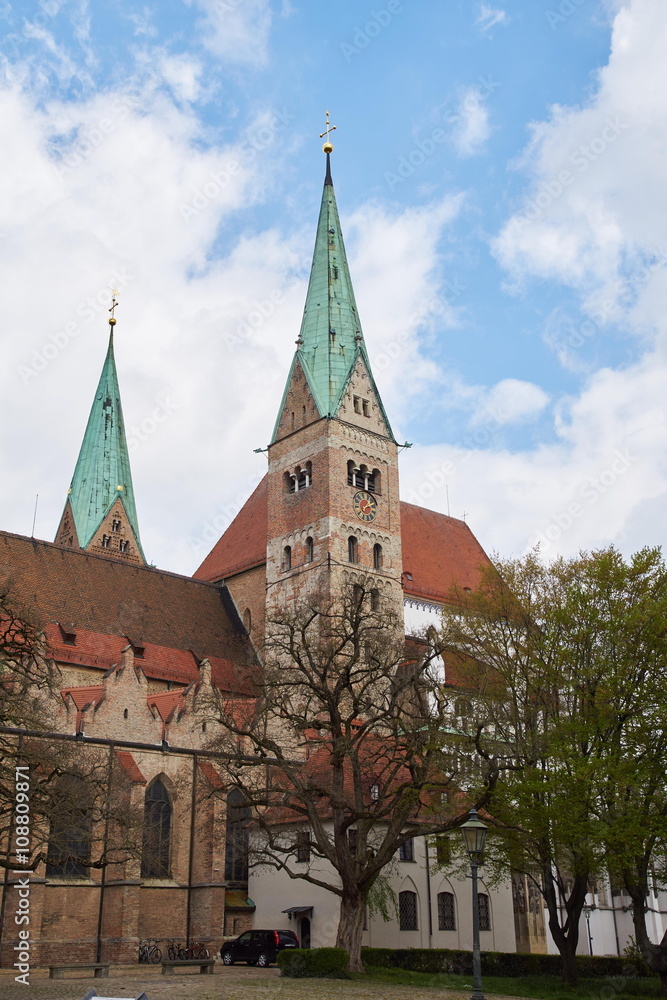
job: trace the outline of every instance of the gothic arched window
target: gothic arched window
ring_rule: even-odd
[[[375,570],[381,570],[383,563],[383,554],[382,547],[379,543],[374,545],[373,552],[373,565]]]
[[[356,536],[349,536],[348,541],[348,561],[351,563],[358,563],[358,545]]]
[[[160,778],[156,778],[147,788],[145,795],[143,841],[141,867],[141,876],[151,878],[165,878],[169,876],[172,820],[173,809],[168,792]]]
[[[226,843],[225,864],[225,877],[226,881],[246,882],[248,878],[248,826],[250,818],[250,809],[242,793],[239,789],[234,788],[229,793],[227,799]]]
[[[399,893],[399,920],[400,930],[418,930],[417,909],[417,896],[415,892],[409,891],[403,891]]]
[[[54,807],[51,815],[50,830],[47,854],[46,877],[56,877],[83,878],[87,876],[89,867],[92,831],[92,804],[90,791],[82,779],[74,775],[61,777],[56,786],[54,797]]]
[[[489,896],[484,893],[478,893],[479,931],[491,931],[491,918],[489,900]]]
[[[439,930],[456,930],[454,895],[449,892],[440,892],[437,897],[438,915],[438,926]]]

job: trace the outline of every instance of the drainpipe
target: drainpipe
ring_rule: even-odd
[[[96,962],[101,963],[102,943],[102,928],[107,865],[106,862],[106,855],[108,843],[109,815],[111,796],[112,768],[114,749],[113,744],[109,749],[106,796],[104,831],[103,837],[102,856],[103,865],[101,869],[97,929]]]
[[[427,837],[424,837],[425,852],[426,870],[427,897],[428,909],[429,933],[429,939],[431,939],[433,934],[432,908],[431,893],[430,865],[428,843]]]
[[[190,829],[189,857],[188,870],[187,902],[186,925],[186,948],[190,948],[191,922],[191,905],[193,874],[194,860],[195,818],[196,796],[197,770],[198,761],[196,753],[193,758]]]

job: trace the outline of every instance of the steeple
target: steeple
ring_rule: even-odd
[[[145,564],[145,559],[141,546],[135,502],[113,345],[115,318],[113,314],[117,304],[114,296],[111,309],[109,346],[91,410],[56,538],[57,543]]]
[[[275,441],[288,392],[297,366],[301,367],[315,402],[320,417],[331,418],[337,415],[348,384],[360,358],[362,358],[383,416],[389,436],[393,436],[371,373],[348,265],[332,179],[330,158],[333,145],[327,141],[323,148],[326,154],[326,172],[306,302],[295,354],[273,436]]]

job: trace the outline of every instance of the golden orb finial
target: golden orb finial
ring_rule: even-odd
[[[115,309],[118,303],[116,297],[118,292],[114,289],[111,289],[112,293],[112,303],[111,307],[109,311],[111,315],[108,321],[110,327],[113,329],[117,322],[114,315]]]
[[[335,130],[337,126],[332,126],[330,122],[330,113],[328,110],[324,112],[326,117],[325,124],[325,131],[320,134],[320,138],[327,138],[322,148],[324,153],[329,154],[333,151],[334,147],[328,138],[329,133]]]

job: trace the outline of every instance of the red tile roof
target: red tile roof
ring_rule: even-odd
[[[221,790],[226,787],[215,767],[210,761],[204,760],[199,760],[199,767],[213,789]]]
[[[81,629],[77,631],[75,645],[62,642],[60,630],[56,624],[45,624],[44,629],[50,654],[59,663],[99,668],[106,670],[119,663],[122,650],[129,645],[125,636],[112,636]],[[186,685],[200,678],[197,659],[191,650],[181,650],[145,642],[143,657],[135,656],[134,662],[148,678]],[[246,694],[252,694],[250,675],[231,660],[210,656],[212,682],[222,690]]]
[[[401,501],[401,511],[404,588],[406,595],[441,603],[446,600],[453,586],[476,588],[482,568],[489,565],[488,557],[466,523],[457,519]],[[266,562],[268,507],[267,478],[265,477],[194,575],[207,581],[218,581]]]
[[[132,782],[145,785],[147,782],[135,760],[131,753],[124,751],[115,750],[116,756],[126,774]]]
[[[185,689],[177,690],[148,695],[147,702],[150,707],[156,709],[163,723],[167,724],[173,720],[175,714],[181,712],[183,708],[183,693]]]
[[[104,699],[105,693],[104,686],[84,686],[65,688],[61,689],[61,694],[66,704],[69,697],[79,712],[83,711],[87,707],[91,705],[99,705]]]
[[[213,680],[228,690],[249,693],[255,657],[228,589],[189,578],[0,531],[0,584],[16,601],[25,615],[45,629],[53,656],[62,662],[105,668],[119,661],[121,649],[127,645],[127,636],[140,637],[145,647],[145,656],[136,660],[148,676],[185,684],[200,677],[193,649],[211,661]],[[66,623],[76,634],[75,645],[66,643],[58,623]]]
[[[268,476],[265,476],[206,558],[193,575],[197,578],[209,581],[218,581],[231,576],[238,572],[266,563],[268,507]]]
[[[469,587],[474,590],[479,583],[482,569],[490,565],[490,560],[466,523],[460,520],[405,502],[401,502],[401,517],[403,564],[403,582],[405,594],[441,602],[447,600],[453,587]]]

